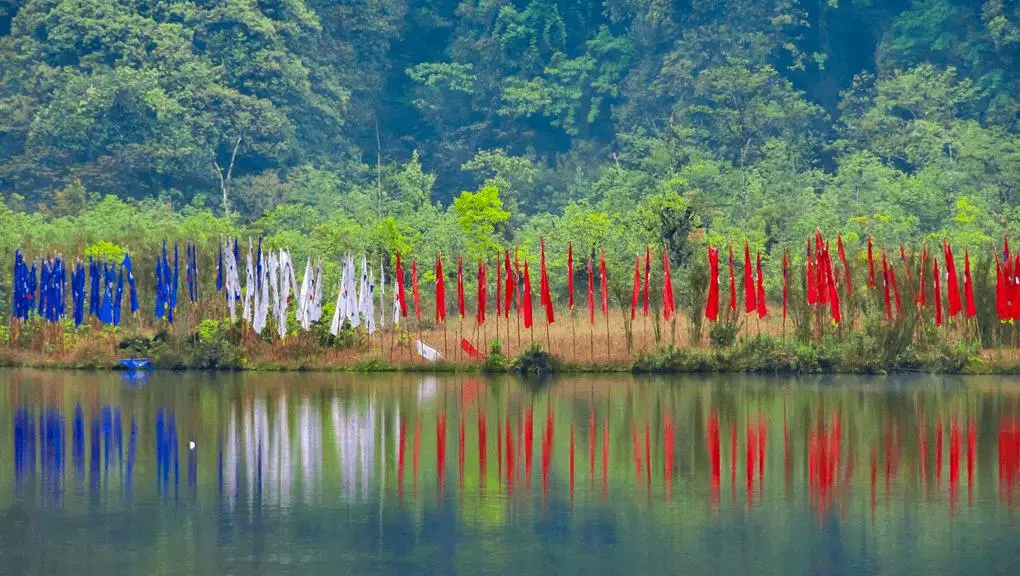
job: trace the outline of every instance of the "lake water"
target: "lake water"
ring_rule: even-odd
[[[1020,574],[1020,388],[1009,379],[914,377],[759,378],[726,376],[644,379],[623,376],[574,378],[528,384],[509,378],[328,374],[154,374],[142,381],[115,374],[0,370],[0,573],[7,574],[597,574]]]

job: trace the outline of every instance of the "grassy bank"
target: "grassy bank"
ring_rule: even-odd
[[[425,341],[442,342],[442,335],[431,331],[393,331],[370,339],[363,333],[347,330],[337,337],[312,331],[279,341],[254,337],[250,332],[224,322],[205,321],[189,332],[172,333],[165,330],[134,330],[129,334],[100,330],[73,330],[54,333],[52,327],[25,328],[9,338],[0,349],[0,366],[17,367],[88,369],[116,369],[121,358],[148,357],[156,369],[175,370],[336,371],[366,372],[509,373],[525,374],[626,372],[656,374],[687,373],[782,373],[786,374],[920,372],[951,374],[1020,374],[1020,358],[1011,352],[982,350],[974,341],[948,338],[943,331],[927,330],[905,334],[894,325],[864,324],[858,330],[805,340],[766,333],[740,336],[739,330],[716,330],[704,344],[679,346],[665,340],[643,348],[593,360],[577,355],[551,353],[540,340],[509,351],[501,341],[493,337],[482,361],[451,352],[438,362],[425,362],[411,348],[418,335],[429,334]]]

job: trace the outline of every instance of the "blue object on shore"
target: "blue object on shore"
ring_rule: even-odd
[[[121,367],[128,371],[148,370],[152,368],[149,359],[145,358],[131,358],[129,359],[121,359],[119,363]]]

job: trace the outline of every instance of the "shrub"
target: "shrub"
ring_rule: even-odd
[[[720,348],[732,346],[735,341],[741,327],[739,322],[722,321],[713,323],[709,331],[710,344],[714,347]]]
[[[501,344],[498,338],[494,338],[491,343],[489,353],[482,365],[482,371],[485,373],[494,373],[507,372],[510,367],[509,361],[502,353]]]
[[[534,375],[541,376],[555,373],[559,368],[559,363],[557,359],[542,348],[539,343],[534,343],[514,360],[513,367],[514,372],[523,375]]]

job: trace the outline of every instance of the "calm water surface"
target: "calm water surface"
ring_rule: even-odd
[[[532,385],[509,379],[293,374],[206,375],[157,373],[140,382],[109,374],[0,370],[0,573],[7,574],[524,574],[1020,574],[1020,387],[1010,380],[920,377],[783,379],[733,377],[638,379],[625,376],[567,379]]]

